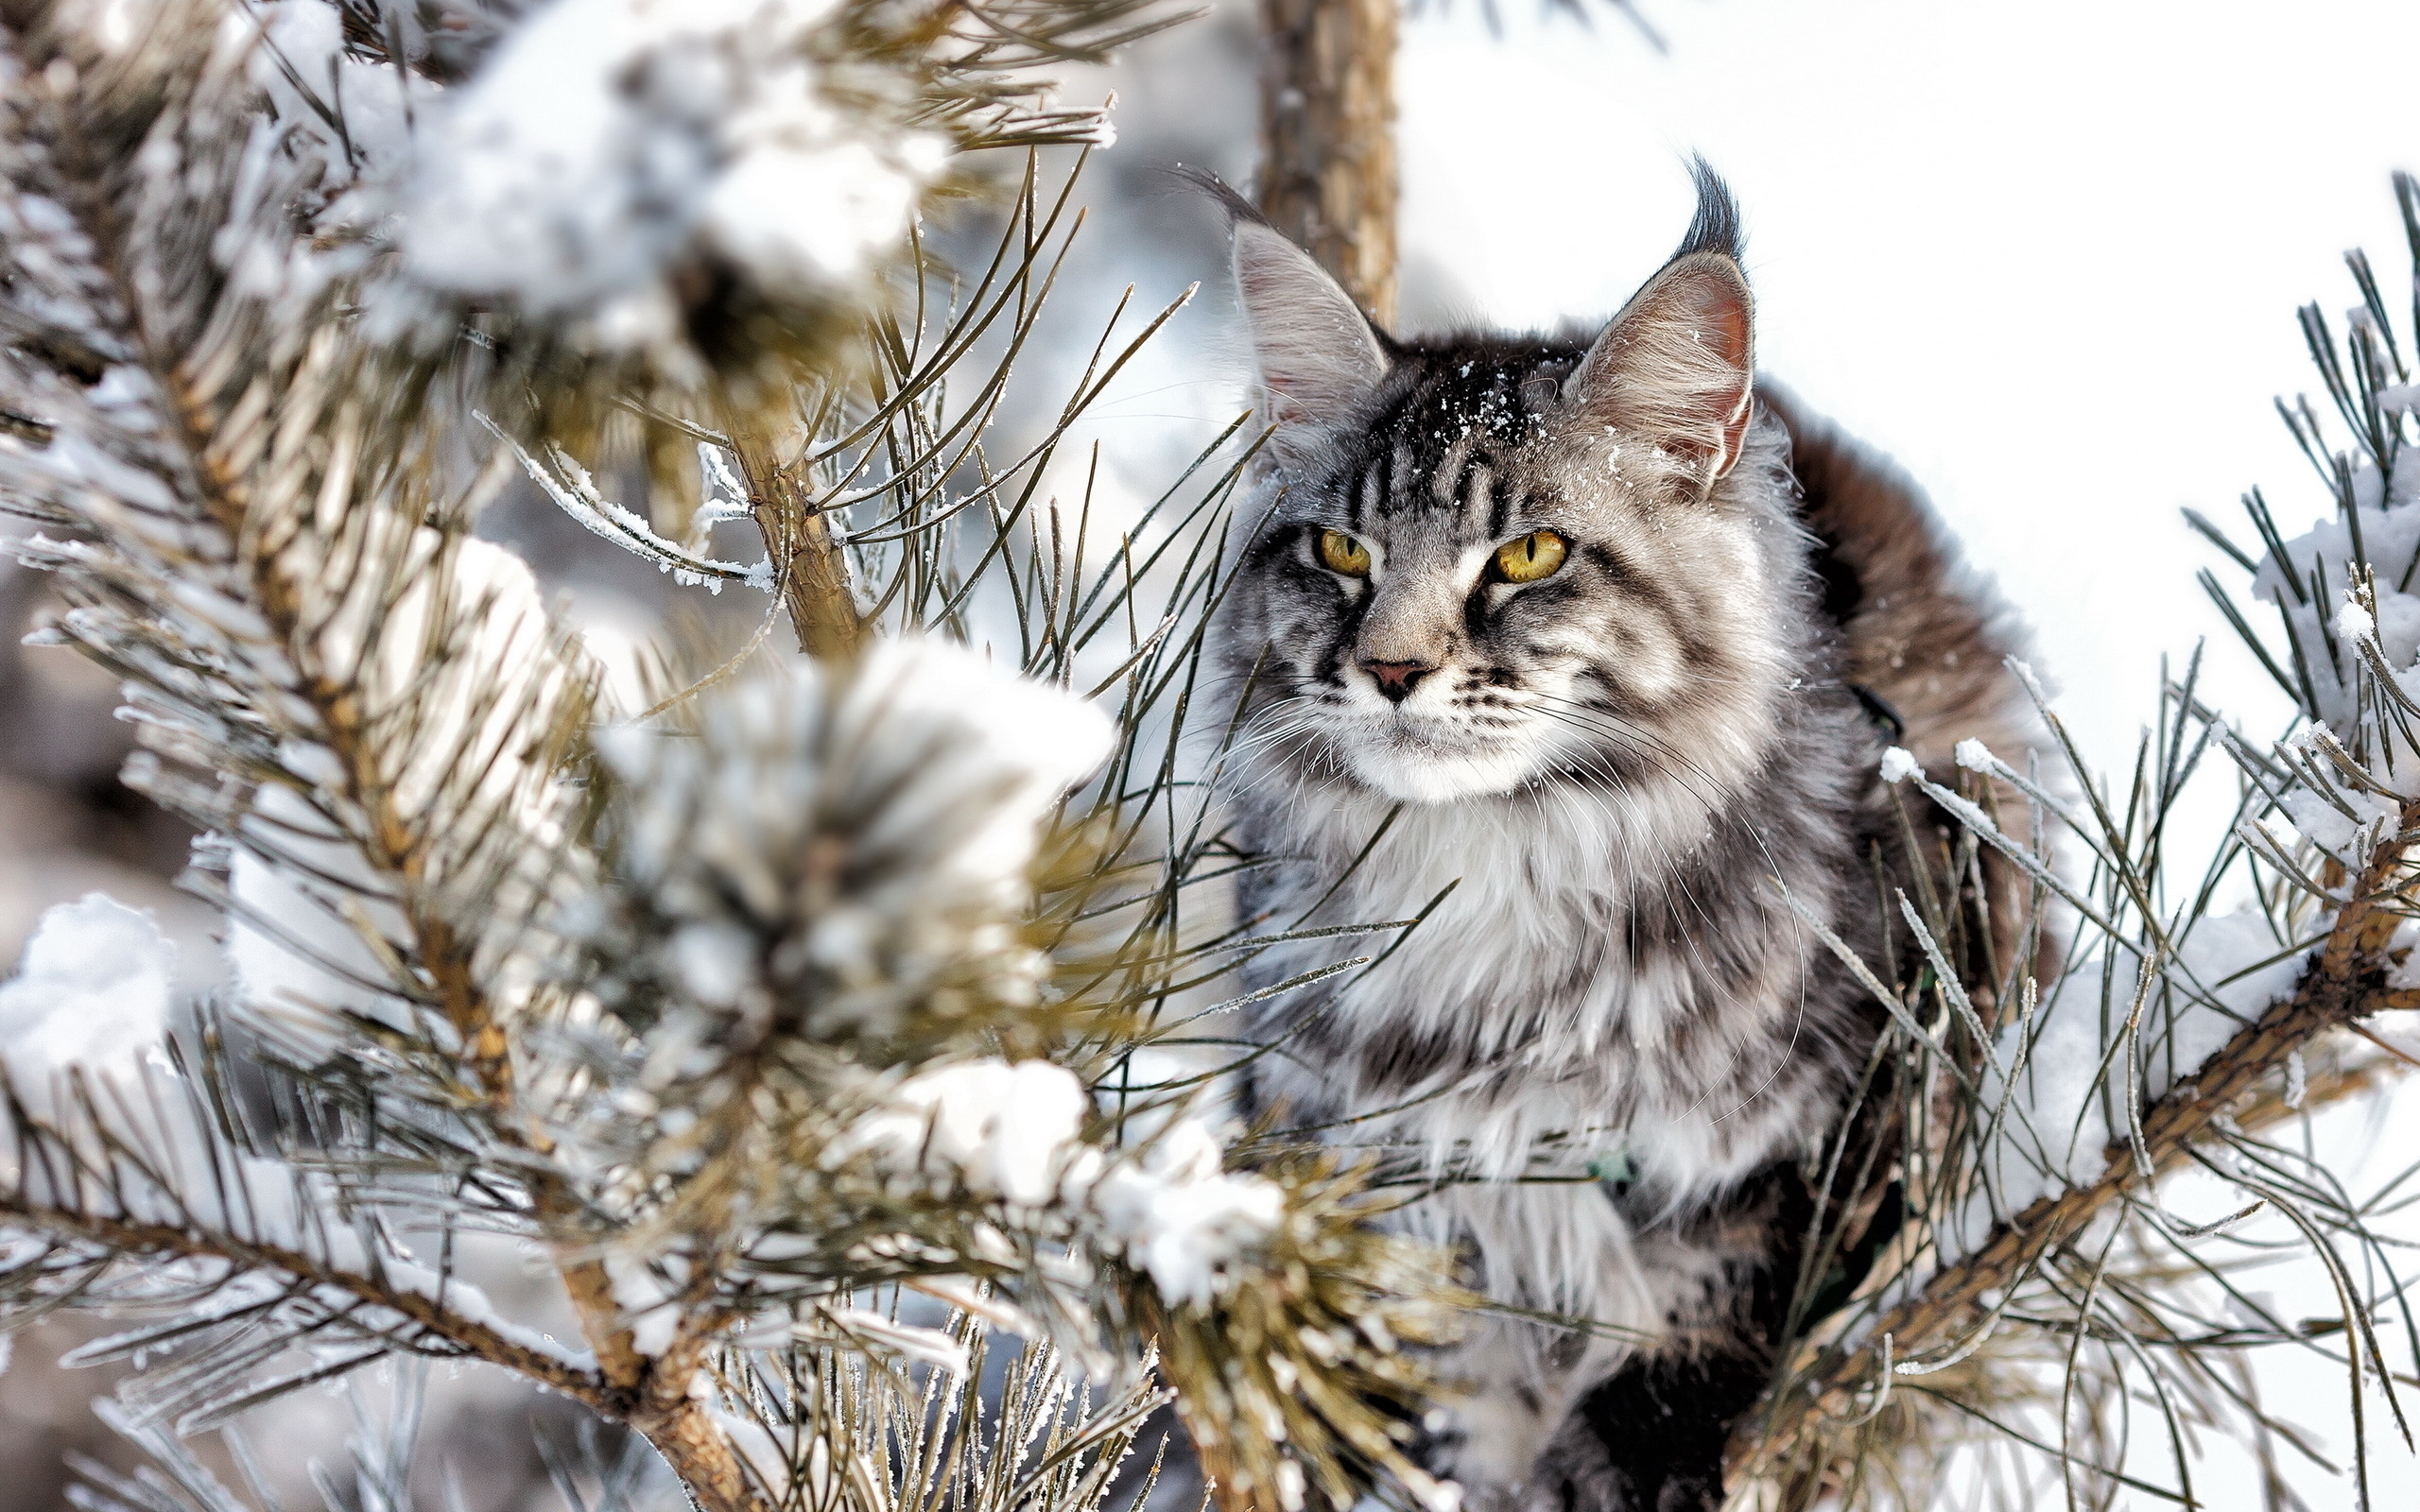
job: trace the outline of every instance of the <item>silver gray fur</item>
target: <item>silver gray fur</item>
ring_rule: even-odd
[[[1702,211],[1686,243],[1593,343],[1484,335],[1401,343],[1375,330],[1311,260],[1244,213],[1236,223],[1236,272],[1273,434],[1258,529],[1244,545],[1218,653],[1246,719],[1228,776],[1246,845],[1260,857],[1241,902],[1262,933],[1426,918],[1417,927],[1305,939],[1270,950],[1250,968],[1258,988],[1358,955],[1383,958],[1260,1004],[1251,1036],[1273,1047],[1241,1076],[1245,1108],[1338,1143],[1378,1146],[1441,1182],[1402,1221],[1465,1252],[1479,1284],[1504,1303],[1606,1324],[1593,1334],[1490,1315],[1440,1366],[1468,1392],[1427,1451],[1476,1507],[1603,1511],[1712,1504],[1721,1487],[1706,1454],[1770,1364],[1749,1297],[1787,1262],[1787,1200],[1773,1194],[1834,1130],[1877,1012],[1789,905],[1795,902],[1884,968],[1873,857],[1901,867],[1876,768],[1887,737],[1849,686],[1781,416],[1753,393],[1748,296],[1728,195],[1702,169]],[[1564,567],[1528,585],[1491,580],[1494,549],[1542,528],[1570,542]],[[1682,1403],[1707,1370],[1732,1381],[1712,1425],[1626,1420],[1637,1402]],[[1366,578],[1328,571],[1315,550],[1322,528],[1365,541],[1374,561]],[[1364,663],[1430,667],[1397,703]],[[1682,1384],[1608,1383],[1682,1361]]]

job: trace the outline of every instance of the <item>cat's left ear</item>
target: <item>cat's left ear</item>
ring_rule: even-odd
[[[1684,491],[1701,495],[1739,460],[1753,410],[1754,372],[1753,297],[1740,264],[1737,209],[1727,190],[1702,161],[1696,165],[1700,199],[1697,216],[1680,249],[1611,322],[1564,387],[1566,410],[1651,446],[1669,460]]]

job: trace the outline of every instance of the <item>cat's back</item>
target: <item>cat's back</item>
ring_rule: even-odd
[[[1760,378],[1757,394],[1789,433],[1790,467],[1801,491],[1800,517],[1817,542],[1813,563],[1823,584],[1823,613],[1840,628],[1841,677],[1870,693],[1904,727],[1893,735],[1930,772],[1948,773],[1957,743],[1973,737],[2019,765],[2042,734],[2030,702],[2005,661],[2027,653],[2027,635],[2017,616],[1967,563],[1922,487],[1886,455],[1857,440],[1778,384]]]

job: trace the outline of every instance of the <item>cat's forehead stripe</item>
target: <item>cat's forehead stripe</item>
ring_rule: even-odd
[[[1428,514],[1458,518],[1471,534],[1501,537],[1530,491],[1519,467],[1506,465],[1528,448],[1543,422],[1545,404],[1533,401],[1530,386],[1569,365],[1574,354],[1550,346],[1508,343],[1412,352],[1398,369],[1395,387],[1367,430],[1377,485],[1373,489],[1370,472],[1349,473],[1343,501],[1357,522],[1399,514]]]
[[[1463,469],[1463,495],[1465,513],[1493,534],[1492,522],[1496,512],[1495,505],[1494,472],[1483,459],[1473,458]]]

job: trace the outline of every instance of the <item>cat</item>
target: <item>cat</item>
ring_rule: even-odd
[[[1754,371],[1754,315],[1733,197],[1701,162],[1698,212],[1679,249],[1592,341],[1476,334],[1407,341],[1385,333],[1307,256],[1227,193],[1235,276],[1268,432],[1254,512],[1216,630],[1218,664],[1240,713],[1224,777],[1248,868],[1238,906],[1264,932],[1393,924],[1280,942],[1252,960],[1247,986],[1262,990],[1365,958],[1254,1004],[1248,1037],[1265,1046],[1235,1078],[1242,1115],[1406,1159],[1435,1185],[1397,1220],[1459,1250],[1492,1310],[1437,1365],[1459,1392],[1419,1451],[1478,1511],[1672,1512],[1720,1503],[1725,1439],[1770,1378],[1813,1196],[1805,1169],[1837,1129],[1883,1014],[1793,904],[1886,972],[1909,946],[1884,925],[1875,868],[1905,886],[1910,863],[1878,763],[1893,743],[1947,782],[1955,742],[1974,736],[2021,762],[2036,728],[2006,659],[2022,642],[2014,617],[1967,574],[1916,486]],[[2017,947],[2004,908],[1990,923],[1999,962]],[[1537,1313],[1595,1320],[1588,1330],[1535,1321]]]

